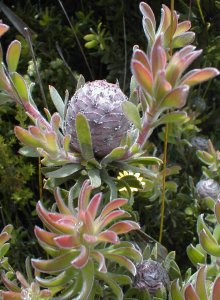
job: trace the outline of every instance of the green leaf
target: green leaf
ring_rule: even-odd
[[[70,280],[70,278],[74,278],[73,277],[76,272],[77,271],[73,268],[71,268],[61,273],[57,276],[49,278],[50,279],[44,278],[43,278],[36,276],[36,279],[39,284],[43,287],[49,288],[58,286],[67,284]]]
[[[62,119],[64,119],[64,106],[65,106],[63,101],[61,97],[57,91],[53,86],[49,86],[49,90],[51,98],[54,104],[54,105],[56,108]]]
[[[220,245],[217,244],[217,242],[214,242],[213,239],[211,239],[204,229],[200,232],[199,236],[199,240],[201,245],[205,251],[211,255],[216,256],[220,256]]]
[[[187,114],[184,112],[171,112],[173,113],[169,113],[165,115],[164,115],[159,119],[152,124],[152,127],[155,127],[162,124],[171,124],[169,123],[181,124],[187,121],[188,119]]]
[[[215,160],[214,156],[209,153],[205,151],[198,150],[196,153],[199,159],[204,163],[208,165],[209,165],[215,162]]]
[[[85,80],[84,76],[80,74],[80,75],[77,82],[76,91],[81,88],[85,85]]]
[[[16,89],[20,98],[21,98],[22,102],[27,102],[29,101],[28,88],[26,83],[24,79],[21,75],[16,72],[15,71],[12,75],[11,73],[11,78]]]
[[[195,247],[191,244],[187,247],[187,254],[190,260],[193,264],[195,266],[199,265],[198,264],[198,263],[203,264],[205,264],[206,260],[206,256],[197,248]]]
[[[80,252],[72,250],[69,252],[49,260],[33,259],[31,260],[32,262],[33,267],[37,270],[43,273],[53,274],[54,272],[55,274],[58,272],[63,271],[71,266],[71,264],[72,260],[78,256]]]
[[[46,173],[45,176],[49,178],[64,178],[75,173],[83,167],[79,164],[68,164],[61,167],[61,168],[51,172]]]
[[[9,46],[7,50],[6,59],[8,67],[9,72],[14,72],[16,71],[20,56],[21,50],[21,43],[19,41],[15,40],[14,40]]]
[[[179,284],[179,280],[174,280],[171,285],[171,292],[172,300],[184,300],[184,299],[180,290]]]
[[[108,273],[105,273],[99,272],[97,270],[96,275],[100,280],[102,280],[107,283],[107,285],[111,288],[113,292],[117,297],[118,300],[123,300],[123,294],[122,290],[118,284],[112,279],[108,275]]]
[[[89,170],[88,169],[88,173],[90,180],[91,184],[93,188],[97,188],[101,186],[101,182],[100,171],[98,169],[94,168],[93,168]]]
[[[182,86],[181,86],[174,89],[169,93],[165,97],[161,104],[160,103],[160,108],[167,108],[165,109],[172,108],[180,108],[184,106],[185,105],[189,89],[190,88],[186,85]]]
[[[123,157],[126,152],[127,152],[127,148],[125,147],[118,147],[114,149],[107,155],[102,159],[101,164],[104,165],[110,163],[110,162],[118,160]]]
[[[215,215],[218,223],[220,224],[220,200],[218,200],[215,205]]]
[[[156,165],[160,165],[164,162],[159,158],[155,157],[139,157],[135,158],[135,157],[130,160],[129,161],[130,164],[140,164],[149,165],[153,165],[158,164]]]
[[[208,297],[206,289],[206,266],[201,266],[199,270],[197,275],[196,284],[196,291],[198,295],[200,300],[208,300]]]
[[[8,251],[10,247],[10,244],[9,243],[5,243],[1,248],[0,246],[0,260],[5,256]]]
[[[136,105],[131,102],[127,101],[124,101],[122,104],[122,108],[124,113],[128,120],[132,122],[136,128],[140,130],[141,132],[142,127],[140,115],[138,109]]]
[[[95,157],[94,156],[92,145],[92,140],[89,126],[88,122],[86,118],[83,114],[79,113],[78,113],[76,117],[76,130],[79,144],[82,156],[87,161]]]
[[[20,148],[18,152],[22,155],[28,157],[39,157],[39,154],[36,149],[28,146],[23,146],[25,147]]]
[[[92,261],[93,260],[89,260],[85,267],[82,270],[81,268],[82,278],[82,284],[83,282],[82,288],[80,293],[77,297],[72,299],[72,300],[76,300],[89,299],[90,294],[92,290],[94,283],[94,265]]]
[[[104,182],[108,185],[110,193],[110,199],[108,200],[112,201],[112,200],[117,198],[118,194],[117,192],[117,188],[115,183],[113,179],[112,180],[112,176],[111,178],[106,171],[102,171],[102,178],[103,182]]]
[[[203,214],[199,216],[197,220],[197,232],[198,234],[204,229],[206,233],[213,242],[213,243],[217,244],[217,242],[213,235],[211,233],[208,227],[204,221],[203,216]]]

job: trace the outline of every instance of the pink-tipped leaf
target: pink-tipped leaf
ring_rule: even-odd
[[[66,249],[71,249],[79,246],[80,245],[80,241],[79,240],[76,236],[72,235],[63,235],[61,236],[57,236],[53,238],[55,239],[53,239],[55,243],[59,248]]]
[[[192,285],[191,284],[189,285],[185,288],[184,294],[185,298],[183,299],[188,300],[200,300],[200,299],[196,293],[196,292]]]
[[[101,232],[98,236],[98,240],[102,242],[110,243],[115,244],[119,243],[119,239],[117,235],[114,231],[109,230],[105,230],[107,231]]]
[[[80,252],[80,254],[71,262],[71,266],[72,265],[76,268],[81,269],[88,263],[89,259],[89,252],[87,248],[83,245],[81,245]]]
[[[156,27],[156,22],[154,14],[151,8],[147,3],[143,2],[141,2],[139,6],[140,10],[144,17],[148,17],[151,21],[155,30]]]
[[[35,226],[34,232],[36,236],[40,243],[43,243],[49,245],[53,247],[56,247],[56,243],[54,242],[54,238],[57,237],[57,234],[46,231],[37,226]]]
[[[97,261],[99,265],[98,270],[99,272],[106,273],[107,271],[106,265],[105,263],[105,259],[104,255],[101,252],[94,250],[91,252],[91,256]]]
[[[138,61],[134,59],[133,59],[131,63],[131,66],[132,72],[139,85],[148,93],[152,93],[152,89],[153,79],[151,74],[143,64]]]
[[[87,208],[87,211],[90,215],[93,220],[96,216],[99,206],[102,200],[102,193],[97,193],[99,194],[94,195],[92,199],[91,199]]]
[[[137,230],[141,228],[140,227],[139,224],[133,221],[129,221],[127,220],[125,221],[121,221],[114,224],[110,227],[109,226],[109,230],[113,231],[117,234],[124,234],[129,232],[133,230]]]
[[[180,83],[181,84],[185,84],[191,86],[202,83],[203,82],[213,78],[214,77],[218,75],[219,75],[219,71],[215,68],[206,68],[202,69],[196,69],[189,72],[183,77]]]
[[[112,211],[118,208],[119,208],[124,205],[128,202],[128,200],[123,198],[118,198],[116,199],[115,199],[108,203],[103,209],[101,213],[99,218],[101,219],[103,218]]]

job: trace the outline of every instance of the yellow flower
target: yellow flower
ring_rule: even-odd
[[[145,186],[145,182],[143,181],[143,177],[140,176],[140,173],[134,173],[131,171],[123,171],[118,173],[120,174],[117,176],[117,180],[118,178],[119,180],[124,178],[128,176],[132,176],[136,177],[136,178],[141,184],[143,188]],[[130,187],[132,192],[137,192],[139,189],[135,187]],[[121,191],[125,191],[127,190],[126,187],[124,187],[119,189],[120,193]]]

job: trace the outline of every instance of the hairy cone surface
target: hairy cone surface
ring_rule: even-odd
[[[108,154],[119,145],[122,138],[130,128],[130,123],[125,116],[121,106],[122,102],[127,101],[127,98],[117,84],[108,83],[104,80],[98,80],[86,83],[84,86],[77,90],[73,97],[71,99],[67,110],[66,119],[66,133],[71,135],[71,144],[75,150],[79,151],[79,146],[76,133],[75,120],[78,113],[82,113],[87,119],[90,127],[94,152],[95,156],[102,157]]]

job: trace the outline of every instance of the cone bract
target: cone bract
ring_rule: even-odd
[[[95,81],[86,83],[84,86],[78,89],[70,101],[67,111],[66,118],[66,133],[71,134],[71,142],[74,149],[80,152],[76,131],[75,120],[78,113],[82,113],[87,118],[90,128],[92,139],[93,149],[96,156],[103,157],[109,153],[120,144],[121,139],[125,135],[131,125],[123,113],[121,105],[127,98],[118,86],[119,85],[109,83],[104,80],[97,80]]]

